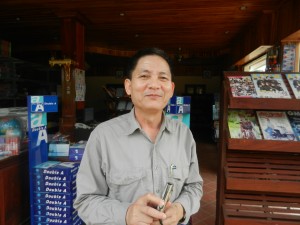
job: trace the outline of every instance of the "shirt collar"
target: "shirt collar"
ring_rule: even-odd
[[[140,124],[138,122],[135,117],[134,108],[134,106],[128,114],[128,118],[129,124],[128,130],[125,132],[128,136],[129,135],[133,133],[138,129],[141,130]],[[165,116],[165,112],[163,110],[163,121],[160,129],[161,131],[166,130],[173,133],[174,127],[171,122],[169,118]]]

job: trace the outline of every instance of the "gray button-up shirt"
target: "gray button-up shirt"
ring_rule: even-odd
[[[167,182],[170,181],[174,183],[173,193],[170,200],[173,202],[178,202],[182,204],[186,212],[186,223],[189,219],[191,215],[197,212],[200,206],[200,200],[202,196],[202,187],[203,181],[199,173],[198,162],[196,152],[196,145],[191,132],[186,125],[175,120],[165,117],[154,144],[141,128],[134,115],[134,109],[129,113],[99,124],[90,135],[77,176],[77,197],[73,206],[78,210],[79,215],[86,224],[93,224],[126,225],[125,218],[128,206],[142,195],[151,192],[160,197]]]

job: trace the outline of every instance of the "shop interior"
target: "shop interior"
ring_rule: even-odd
[[[48,152],[50,145],[59,141],[69,149],[72,145],[87,141],[92,130],[100,123],[130,111],[133,106],[130,97],[125,93],[123,83],[126,76],[126,68],[129,58],[138,50],[145,47],[158,47],[166,51],[172,58],[174,65],[175,96],[190,96],[189,126],[196,141],[200,172],[204,180],[204,194],[199,212],[191,217],[190,225],[211,225],[266,224],[270,221],[286,225],[300,223],[299,174],[300,163],[295,163],[288,182],[282,184],[280,191],[274,190],[266,184],[256,183],[263,188],[244,189],[235,179],[230,183],[229,160],[244,158],[243,152],[244,148],[266,158],[272,158],[274,163],[277,159],[272,153],[279,154],[283,152],[282,148],[288,148],[284,155],[288,161],[291,155],[299,157],[299,143],[279,142],[243,142],[250,146],[259,146],[260,150],[244,147],[241,141],[236,142],[228,137],[227,116],[229,108],[249,109],[284,110],[300,111],[300,101],[290,88],[291,100],[250,101],[235,101],[229,93],[226,71],[230,71],[230,75],[248,75],[254,72],[276,74],[299,73],[300,46],[299,42],[300,20],[298,14],[300,7],[300,2],[296,0],[253,0],[241,1],[235,0],[193,1],[181,2],[175,0],[159,1],[103,1],[91,0],[79,1],[45,0],[41,2],[37,0],[21,1],[2,0],[0,4],[1,11],[0,24],[0,192],[0,225],[31,224],[30,194],[30,147],[28,96],[57,96],[57,111],[47,113]],[[6,126],[16,126],[17,130],[16,150],[7,151]],[[284,203],[294,200],[293,205],[287,207],[292,213],[274,203],[279,211],[269,213],[273,205],[260,203],[277,197],[283,199]],[[247,194],[257,199],[257,204],[265,209],[258,212],[247,206],[247,199],[234,204]],[[69,155],[48,155],[56,160],[69,161]],[[239,212],[246,206],[245,215]],[[77,155],[71,160],[80,161]]]

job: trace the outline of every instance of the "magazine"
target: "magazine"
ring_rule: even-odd
[[[295,135],[298,141],[300,141],[300,111],[287,111],[286,113],[288,117],[289,121],[291,125]]]
[[[286,74],[286,77],[292,90],[294,94],[296,99],[300,99],[300,74]]]
[[[264,139],[273,140],[274,140],[298,141],[297,140],[291,126],[286,114],[284,111],[256,111],[258,120],[263,134]]]
[[[231,90],[233,97],[248,97],[252,98],[257,96],[256,93],[254,85],[252,81],[251,76],[228,76],[229,81]]]
[[[260,130],[255,114],[254,110],[228,110],[228,126],[231,138],[252,139],[262,139],[261,131]]]
[[[252,79],[256,90],[257,96],[260,98],[291,98],[291,97],[287,88],[282,78],[281,74],[251,74]]]

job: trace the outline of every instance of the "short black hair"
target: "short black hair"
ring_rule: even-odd
[[[144,57],[145,56],[154,55],[159,56],[165,60],[169,66],[171,74],[171,79],[173,76],[173,62],[166,52],[160,49],[155,47],[150,47],[152,48],[145,48],[138,51],[131,57],[127,66],[126,74],[129,79],[133,78],[132,77],[132,73],[136,66],[140,58]]]

